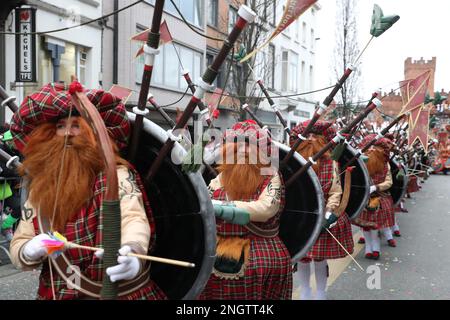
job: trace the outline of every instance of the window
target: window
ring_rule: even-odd
[[[287,91],[288,77],[288,51],[284,50],[282,53],[282,82],[281,86],[282,91]]]
[[[310,112],[305,111],[296,109],[295,111],[294,109],[294,115],[299,117],[310,118]]]
[[[78,53],[78,78],[79,82],[83,84],[86,83],[86,70],[87,58],[88,54],[86,48],[82,47],[80,47]]]
[[[301,72],[300,76],[301,82],[301,89],[302,91],[306,91],[305,83],[305,79],[306,75],[305,76],[306,70],[306,65],[304,61],[302,61],[301,66]]]
[[[164,86],[172,89],[185,90],[187,85],[181,74],[183,68],[188,69],[190,72],[191,77],[194,82],[201,76],[202,63],[202,55],[201,53],[186,47],[185,47],[175,43],[172,44],[168,44],[160,48],[160,54],[156,56],[152,76],[152,84]],[[144,55],[140,55],[136,60],[136,73],[135,77],[136,83],[141,83],[144,64]],[[177,50],[181,59],[182,67],[179,61],[175,50]],[[138,49],[140,44],[136,44],[136,52]]]
[[[218,0],[208,0],[208,24],[215,27],[218,27]]]
[[[72,44],[68,43],[65,43],[65,52],[61,55],[60,60],[59,81],[63,81],[70,84],[72,82],[70,81],[72,75],[76,75],[76,46]]]
[[[314,67],[311,65],[309,69],[310,69],[309,72],[309,89],[307,90],[312,90],[310,89],[314,88],[313,81],[314,83]]]
[[[302,24],[302,43],[305,44],[306,44],[306,33],[307,27],[306,29],[306,24],[304,21]]]
[[[293,25],[294,29],[294,39],[298,41],[300,40],[299,37],[300,39],[299,26],[300,22],[297,20],[298,21],[294,21]]]
[[[203,26],[203,15],[202,4],[203,0],[174,0],[174,2],[181,12],[186,19],[186,20],[195,25],[201,27]],[[169,12],[177,16],[179,16],[174,6],[171,1],[166,1],[165,4],[164,9]],[[155,0],[148,0],[146,1],[154,5]]]
[[[314,28],[313,30],[311,27],[310,34],[310,46],[311,50],[314,50],[315,38]]]
[[[265,82],[270,89],[274,89],[275,88],[274,83],[275,61],[275,46],[271,44],[270,43],[268,50],[268,60],[266,64],[266,65],[268,69],[266,73],[266,77]]]
[[[289,91],[294,92],[298,91],[298,63],[299,57],[297,53],[291,52],[289,59],[289,82],[288,87]]]
[[[230,33],[234,26],[237,20],[238,14],[237,15],[238,10],[231,6],[229,7],[228,22],[228,33]]]

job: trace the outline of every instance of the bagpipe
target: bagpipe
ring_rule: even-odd
[[[182,170],[182,161],[189,153],[178,142],[178,138],[173,132],[184,127],[198,106],[203,114],[206,108],[202,102],[205,92],[209,91],[222,65],[245,26],[255,18],[255,13],[243,4],[238,12],[238,19],[218,54],[195,87],[188,74],[183,75],[193,95],[179,120],[175,124],[148,93],[156,54],[158,54],[159,32],[164,4],[164,0],[156,0],[151,29],[144,49],[145,59],[138,105],[128,115],[133,127],[131,144],[126,157],[135,167],[144,179],[145,191],[149,199],[156,226],[156,241],[154,255],[176,260],[188,261],[195,264],[194,269],[153,262],[150,271],[150,277],[164,292],[169,299],[195,299],[202,291],[211,274],[215,259],[216,239],[215,216],[207,185],[214,176],[214,170],[201,170],[188,173]],[[337,160],[342,168],[352,167],[348,179],[341,179],[343,189],[349,192],[345,210],[351,219],[356,219],[366,205],[369,197],[370,178],[364,161],[360,159],[361,152],[352,146],[347,138],[355,133],[356,126],[373,110],[380,105],[374,95],[365,110],[348,125],[343,126],[331,143],[310,159],[305,159],[295,151],[305,138],[299,136],[293,148],[276,141],[272,141],[279,153],[273,156],[282,159],[280,171],[286,184],[286,195],[284,211],[281,216],[279,234],[288,249],[294,263],[301,259],[311,248],[322,230],[324,221],[325,201],[319,180],[311,165],[327,151],[340,145],[342,149]],[[116,239],[120,232],[120,216],[109,219],[114,221],[114,235],[109,236],[106,229],[104,235],[105,243],[112,239],[112,245],[105,246],[105,260],[113,262],[120,244]],[[350,66],[313,116],[310,126],[320,118],[354,68]],[[147,102],[160,112],[173,129],[167,131],[145,117],[148,113]],[[257,80],[258,84],[283,125],[285,131],[289,134],[289,129],[261,80]],[[103,283],[109,288],[103,298],[113,299],[117,298],[117,288],[109,283]],[[17,109],[13,100],[0,90],[0,103]],[[0,159],[16,166],[17,161],[0,151]],[[251,114],[251,109],[247,106],[245,110]]]

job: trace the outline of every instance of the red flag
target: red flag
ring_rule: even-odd
[[[128,88],[117,85],[114,84],[110,89],[109,92],[114,95],[120,98],[121,99],[123,104],[127,103],[126,102],[132,94],[132,89],[128,89]]]
[[[431,69],[419,75],[417,78],[411,80],[407,80],[400,82],[402,96],[404,101],[407,101],[403,107],[399,114],[400,115],[404,114],[422,106],[423,106],[426,94],[431,73]],[[417,122],[417,118],[419,114],[418,110],[415,111],[412,119],[414,124]]]
[[[160,26],[160,45],[163,45],[172,41],[173,39],[167,25],[166,21],[163,21]],[[131,38],[131,40],[136,41],[146,42],[148,37],[148,35],[151,29],[150,28],[148,29],[143,31],[137,34]],[[138,51],[136,55],[136,57],[137,57],[142,54],[143,54],[143,45]]]
[[[410,146],[418,139],[422,144],[426,153],[428,152],[428,147],[429,125],[429,119],[430,113],[429,109],[419,108],[416,124],[413,126],[411,122],[413,120],[411,115],[409,118],[410,124],[409,122],[408,142],[408,146]]]

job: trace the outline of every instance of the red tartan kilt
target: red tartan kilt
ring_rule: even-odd
[[[363,210],[359,217],[362,220],[368,222],[373,222],[377,224],[381,228],[389,228],[395,225],[395,214],[393,205],[393,201],[391,196],[384,196],[380,198],[380,204],[381,208],[375,211],[369,211],[366,209]]]
[[[251,240],[248,265],[242,278],[232,280],[226,279],[220,279],[212,273],[209,279],[204,290],[198,298],[201,300],[223,300],[227,299],[232,300],[238,299],[245,300],[290,300],[292,297],[292,268],[290,255],[284,244],[279,237],[269,238],[253,237],[252,235]]]
[[[138,290],[134,291],[134,292],[123,297],[120,297],[120,300],[167,300],[167,298],[162,290],[151,280],[150,280],[148,284],[144,287]]]
[[[413,193],[419,191],[419,187],[417,183],[417,177],[415,176],[411,176],[408,182],[407,191],[409,193]]]
[[[338,259],[347,256],[347,254],[330,234],[324,230],[320,235],[311,249],[303,259],[306,261],[310,259],[316,260],[333,259]],[[343,213],[338,219],[336,225],[329,230],[338,240],[350,254],[353,253],[354,245],[350,221],[346,213]]]

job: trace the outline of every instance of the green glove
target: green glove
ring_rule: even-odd
[[[335,161],[338,161],[342,155],[343,151],[344,153],[345,147],[346,147],[344,143],[340,143],[334,148],[331,154],[331,159]]]
[[[8,229],[12,228],[12,226],[19,220],[16,218],[14,218],[10,213],[5,219],[2,224],[1,227],[1,229]]]
[[[334,225],[338,219],[338,218],[334,213],[330,212],[326,212],[325,219],[323,226],[324,229],[328,229]]]
[[[228,222],[235,224],[241,225],[245,225],[249,223],[250,221],[250,215],[246,210],[238,208],[233,206],[227,205],[213,204],[216,217],[220,218]]]
[[[202,164],[203,150],[208,141],[202,141],[197,143],[191,147],[183,160],[183,162],[181,166],[183,172],[187,174],[187,173],[196,172],[198,171]]]

